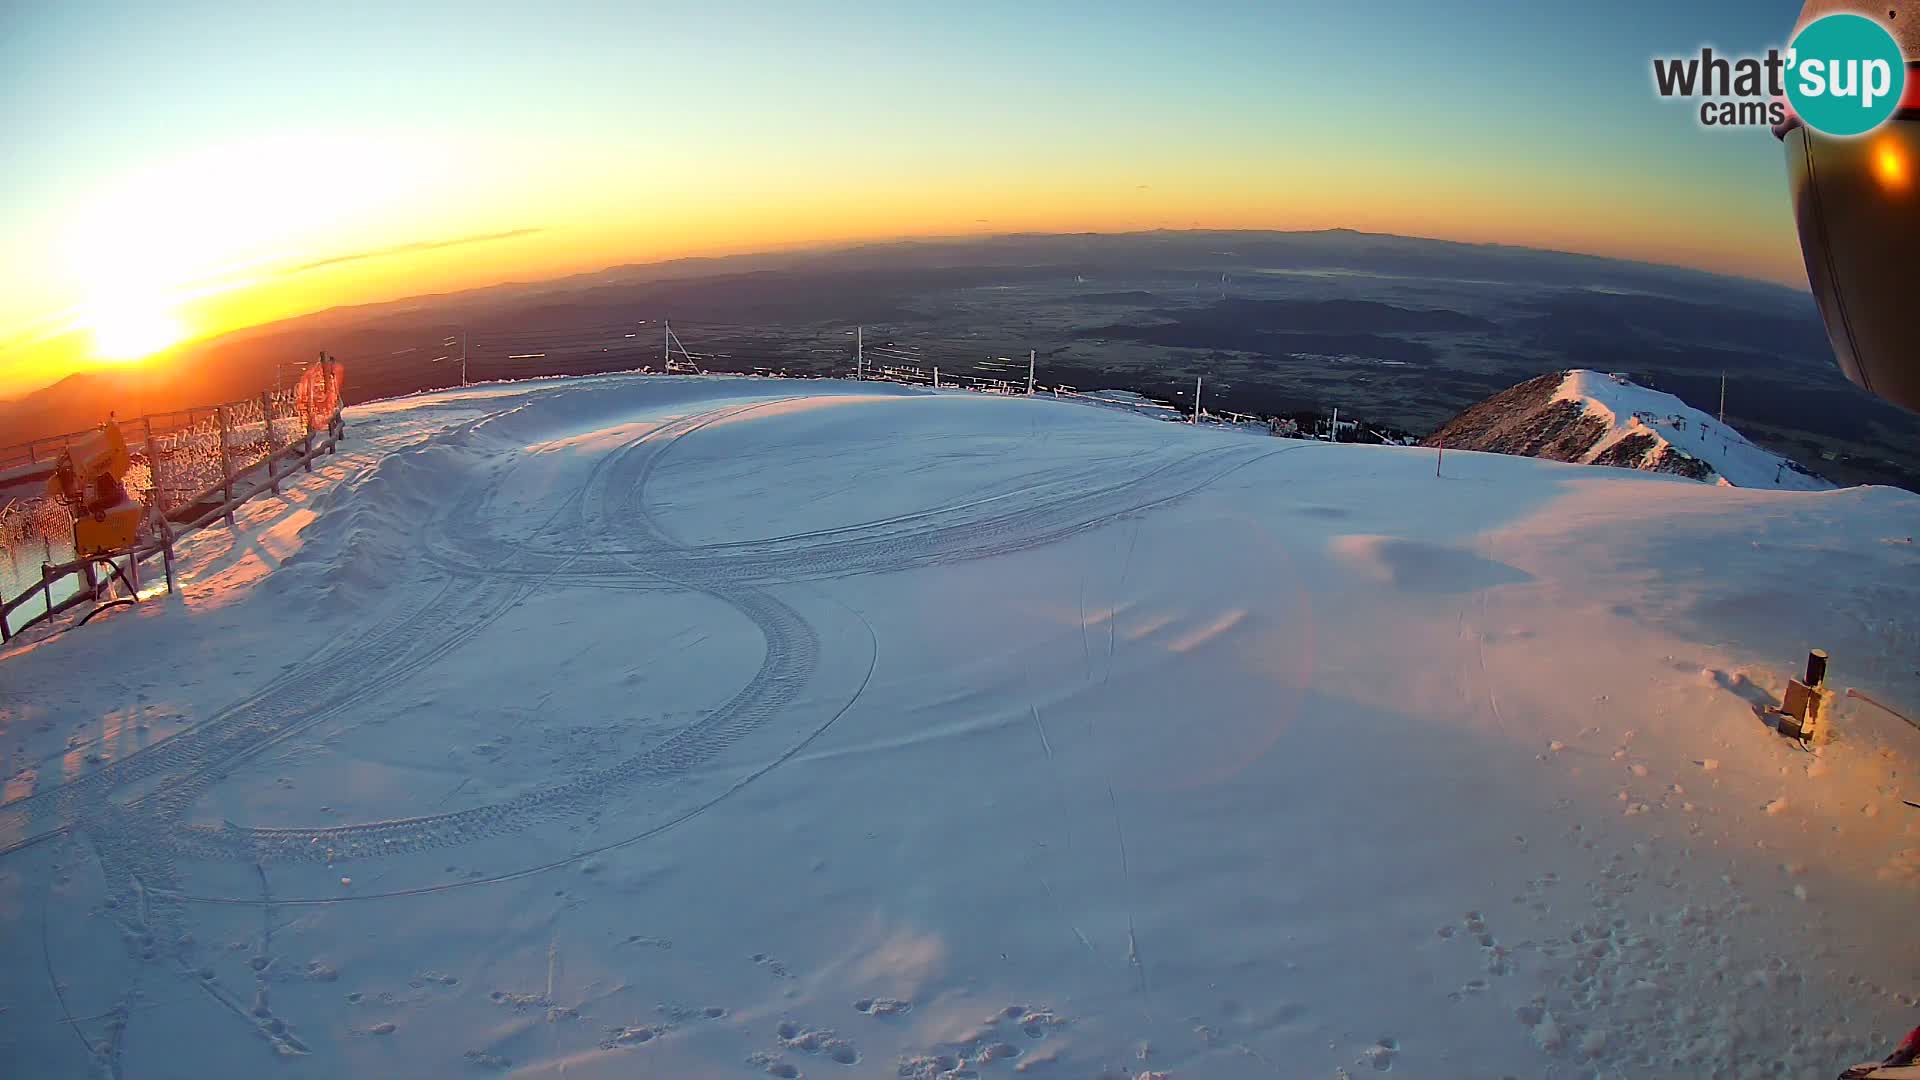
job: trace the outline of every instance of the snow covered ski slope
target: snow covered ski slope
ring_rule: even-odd
[[[18,1076],[1122,1077],[1826,1075],[1884,1051],[1920,1006],[1912,916],[1920,891],[1919,731],[1856,698],[1842,700],[1835,740],[1813,755],[1776,736],[1761,719],[1810,645],[1831,650],[1833,679],[1913,716],[1920,704],[1920,498],[1890,489],[1766,492],[1505,456],[1420,450],[1282,441],[1040,400],[830,382],[608,376],[447,392],[353,410],[347,448],[320,473],[186,543],[183,593],[0,653],[0,1059]]]

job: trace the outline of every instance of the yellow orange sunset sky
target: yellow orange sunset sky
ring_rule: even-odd
[[[0,178],[0,395],[12,395],[85,367],[307,311],[654,259],[904,236],[1161,228],[1349,228],[1578,250],[1803,284],[1777,144],[1762,130],[1708,132],[1685,106],[1653,96],[1648,61],[1714,43],[1755,52],[1781,40],[1797,3],[1624,4],[1587,11],[1508,0],[1477,4],[1390,0],[1358,10],[1320,5],[967,5],[538,5],[514,9],[422,4],[340,13],[282,5],[17,6],[0,15],[0,74],[8,168]]]

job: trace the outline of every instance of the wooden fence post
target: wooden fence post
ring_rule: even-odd
[[[311,404],[309,396],[296,386],[295,397],[303,430],[303,444],[302,459],[305,470],[310,473],[313,471],[312,459],[314,455],[312,438],[313,432]]]
[[[266,465],[271,487],[275,495],[280,493],[276,464],[279,448],[276,443],[273,427],[273,408],[271,392],[263,390],[260,397],[265,425],[265,435],[267,447]]]
[[[226,505],[226,520],[230,529],[234,523],[232,508],[233,492],[233,478],[229,455],[229,423],[227,406],[223,404],[215,407],[220,445],[220,458],[223,477],[223,495]]]
[[[151,416],[143,417],[145,451],[149,468],[149,479],[151,486],[151,505],[157,509],[164,519],[165,513],[165,496],[161,478],[160,458],[156,448]]]

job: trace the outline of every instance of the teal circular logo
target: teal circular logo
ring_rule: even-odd
[[[1906,68],[1900,45],[1884,27],[1863,15],[1842,13],[1825,16],[1806,25],[1793,40],[1788,51],[1787,96],[1796,114],[1812,129],[1831,136],[1849,137],[1874,130],[1895,113],[1904,92]]]

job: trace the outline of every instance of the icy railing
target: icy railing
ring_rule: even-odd
[[[325,430],[340,406],[338,376],[328,385],[302,387],[288,388],[236,402],[119,422],[133,460],[122,481],[129,497],[169,517],[219,505],[260,485],[252,474],[270,461]],[[30,494],[7,503],[0,510],[0,609],[36,590],[43,590],[42,565],[70,563],[75,557],[70,509],[51,496]],[[9,621],[17,627],[30,619],[35,612],[17,607]],[[156,519],[151,516],[142,525],[141,542],[152,542]]]
[[[49,498],[36,498],[13,501],[0,510],[0,597],[18,597],[42,586],[42,564],[64,562],[73,559],[71,520],[64,507]]]

